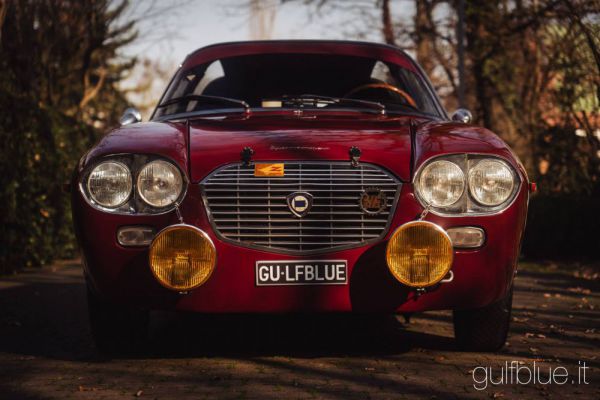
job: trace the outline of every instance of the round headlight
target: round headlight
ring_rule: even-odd
[[[444,207],[449,206],[457,202],[461,197],[464,191],[465,183],[465,178],[461,168],[457,165],[449,161],[440,160],[432,162],[424,168],[419,177],[418,188],[419,193],[425,202],[435,207]]]
[[[482,160],[469,170],[469,189],[472,197],[480,204],[486,206],[496,206],[501,204],[507,200],[513,192],[514,184],[514,176],[510,168],[503,162],[496,160]]]
[[[386,248],[386,259],[390,272],[400,282],[411,287],[425,287],[434,285],[444,278],[452,266],[453,258],[453,249],[450,237],[438,226],[428,221],[413,221],[402,225],[391,237]]]
[[[172,290],[185,291],[198,287],[207,281],[215,268],[216,260],[216,250],[211,240],[206,233],[195,227],[187,225],[174,225],[164,229],[156,236],[151,244],[149,254],[149,262],[152,273],[159,283]]]
[[[183,187],[183,182],[182,177],[179,171],[175,166],[168,162],[160,160],[156,160],[145,165],[141,170],[137,179],[137,189],[140,196],[147,204],[156,207],[165,207],[174,203],[180,195]]]
[[[87,181],[87,187],[89,195],[93,201],[102,206],[110,208],[115,208],[123,204],[128,200],[132,190],[132,179],[131,174],[128,168],[125,164],[114,161],[108,161],[98,164],[91,172]]]

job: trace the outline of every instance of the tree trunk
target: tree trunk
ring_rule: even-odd
[[[431,0],[415,0],[415,6],[416,10],[414,20],[414,25],[416,52],[416,56],[417,60],[427,75],[431,77],[435,64],[433,55],[434,53],[434,46],[433,42],[435,38],[433,33],[434,31],[430,21],[432,21],[431,14],[433,7]]]
[[[488,78],[485,75],[485,64],[489,55],[485,43],[487,33],[483,19],[483,9],[487,0],[471,1],[467,8],[465,18],[466,37],[467,41],[466,46],[466,53],[470,61],[472,82],[470,86],[474,89],[474,93],[475,104],[472,105],[476,122],[483,125],[488,128],[493,129],[492,116],[492,97],[490,94]]]
[[[0,40],[2,36],[2,30],[8,7],[8,0],[0,0]]]
[[[396,45],[395,35],[394,30],[393,22],[391,17],[390,2],[389,0],[383,0],[381,5],[382,13],[382,32],[384,39],[385,43],[392,45]]]

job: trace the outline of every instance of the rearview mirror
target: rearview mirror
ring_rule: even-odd
[[[457,122],[461,122],[467,124],[471,123],[473,118],[471,113],[468,109],[460,108],[459,107],[452,115],[452,120]]]
[[[121,126],[127,125],[135,123],[141,122],[142,118],[141,119],[141,114],[137,109],[132,107],[133,108],[127,108],[120,119],[120,122]]]

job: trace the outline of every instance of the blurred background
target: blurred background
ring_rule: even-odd
[[[526,167],[531,180],[538,184],[538,192],[532,196],[523,253],[525,259],[559,259],[577,263],[596,263],[600,256],[600,0],[144,0],[0,0],[0,273],[8,273],[78,255],[72,230],[69,197],[62,189],[82,154],[117,124],[124,109],[131,104],[139,108],[147,119],[172,74],[188,53],[202,46],[224,41],[270,39],[355,39],[387,43],[402,47],[415,57],[430,77],[449,113],[461,105],[473,111],[475,123],[491,129],[511,145]]]

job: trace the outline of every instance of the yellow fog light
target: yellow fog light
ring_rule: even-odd
[[[388,243],[386,253],[386,259],[389,269],[396,279],[407,286],[416,287],[425,287],[434,285],[444,278],[452,266],[453,256],[453,247],[449,237],[442,228],[430,222],[422,221],[413,221],[403,225],[395,231]]]
[[[170,226],[159,232],[152,242],[149,254],[149,261],[151,270],[155,278],[166,288],[179,291],[187,291],[202,285],[207,281],[215,267],[216,255],[216,250],[211,240],[206,233],[195,227],[183,224]]]

